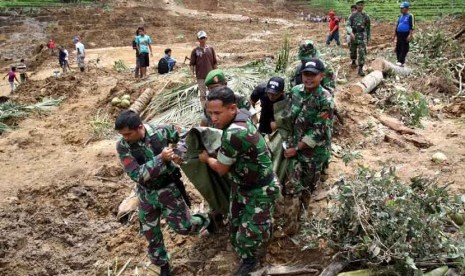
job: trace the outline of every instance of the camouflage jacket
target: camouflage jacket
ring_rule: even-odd
[[[356,37],[361,35],[365,35],[363,34],[366,33],[367,39],[370,40],[371,34],[371,25],[369,16],[366,13],[362,12],[356,12],[349,17],[349,24],[353,32]]]
[[[303,85],[297,85],[292,90],[292,100],[291,111],[294,122],[292,131],[293,135],[292,143],[295,147],[299,142],[303,142],[310,147],[298,152],[298,158],[303,161],[308,161],[312,159],[313,155],[324,154],[330,149],[332,132],[333,116],[335,105],[331,93],[320,85],[316,90],[311,93],[306,92]]]
[[[265,140],[250,120],[248,115],[241,110],[239,110],[234,120],[223,132],[221,140],[221,145],[216,159],[222,164],[231,166],[228,176],[235,184],[242,188],[249,189],[261,187],[271,184],[274,178],[272,166],[271,156],[266,144]]]
[[[171,176],[178,168],[173,162],[167,162],[163,161],[160,154],[162,149],[172,143],[178,143],[180,130],[172,125],[164,125],[144,124],[146,132],[144,139],[134,143],[128,143],[122,137],[117,144],[117,153],[127,175],[133,180],[143,187],[148,188],[158,188],[169,183]],[[154,150],[154,143],[156,147]]]

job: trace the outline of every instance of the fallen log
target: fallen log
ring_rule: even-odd
[[[275,266],[268,268],[266,272],[266,275],[272,276],[279,275],[310,275],[315,274],[315,275],[319,273],[319,270],[317,269],[312,268],[308,266]]]
[[[392,63],[381,58],[376,58],[371,64],[372,69],[376,71],[380,71],[386,74],[394,74],[402,76],[406,76],[410,74],[412,71],[412,69],[405,67],[398,66]]]
[[[137,98],[137,100],[128,108],[138,114],[140,114],[146,107],[149,104],[155,93],[154,89],[148,88]]]
[[[376,115],[372,115],[377,119],[384,125],[392,129],[401,134],[416,134],[415,130],[414,130],[403,125],[403,123],[396,119],[385,115],[380,115],[374,114]]]
[[[366,76],[359,82],[351,85],[350,88],[350,92],[353,94],[359,94],[368,93],[370,92],[380,84],[383,80],[383,74],[381,71],[377,70],[372,72]]]

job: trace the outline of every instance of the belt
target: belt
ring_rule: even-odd
[[[270,184],[270,182],[272,182],[274,178],[274,176],[272,173],[271,175],[258,181],[257,183],[250,185],[238,185],[238,186],[241,190],[248,191],[254,189],[261,188]]]

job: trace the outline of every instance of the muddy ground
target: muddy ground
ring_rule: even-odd
[[[23,85],[12,95],[8,95],[8,87],[0,86],[0,93],[20,102],[33,103],[45,97],[66,97],[63,103],[47,114],[36,114],[18,122],[14,131],[0,135],[0,275],[106,275],[108,267],[118,261],[118,268],[131,259],[125,275],[157,275],[157,268],[147,265],[145,239],[138,235],[139,226],[135,221],[123,225],[116,218],[118,205],[134,184],[121,172],[115,152],[116,135],[110,135],[103,139],[95,136],[89,123],[98,111],[107,113],[114,117],[119,110],[108,103],[113,96],[129,93],[134,101],[145,87],[161,88],[168,77],[172,82],[191,81],[186,75],[187,64],[181,64],[180,69],[167,77],[151,76],[156,81],[146,84],[134,81],[130,72],[118,73],[113,69],[113,61],[122,60],[131,68],[134,63],[134,53],[129,44],[137,26],[144,25],[154,40],[155,62],[166,47],[172,48],[174,57],[181,63],[195,45],[195,33],[202,28],[209,33],[209,41],[217,50],[221,67],[239,65],[252,60],[276,55],[285,33],[290,35],[292,48],[303,38],[311,37],[323,46],[327,28],[325,24],[303,23],[294,12],[302,8],[301,4],[286,5],[281,1],[185,1],[181,7],[174,1],[112,1],[105,6],[40,10],[33,14],[16,14],[17,28],[5,27],[0,38],[1,68],[26,55],[32,69],[29,83]],[[353,173],[359,164],[378,168],[383,164],[396,166],[401,177],[405,179],[420,174],[438,177],[441,182],[454,182],[451,186],[455,192],[465,193],[465,166],[464,123],[460,107],[454,112],[439,111],[424,122],[424,128],[416,130],[432,143],[429,148],[419,148],[380,124],[373,117],[376,109],[374,97],[367,95],[351,95],[345,85],[341,85],[335,94],[346,124],[339,129],[334,144],[362,152],[363,158],[345,166],[339,155],[332,158],[330,184],[341,175]],[[164,226],[166,244],[172,255],[176,275],[228,275],[239,260],[229,246],[226,233],[204,237],[181,237]],[[326,265],[330,257],[327,251],[302,250],[304,245],[297,239],[284,238],[271,243],[266,260],[266,264],[313,265],[317,269]],[[80,75],[71,55],[72,72],[57,78],[51,76],[58,68],[56,59],[39,46],[50,37],[72,50],[71,38],[79,34],[88,48],[89,71]],[[385,30],[393,24],[383,23],[374,27],[373,42],[370,46],[369,59],[392,47]],[[340,75],[350,83],[359,79],[350,67],[347,48],[339,48],[335,52],[342,53],[337,66]],[[430,161],[432,154],[439,150],[449,158],[445,163],[435,164]],[[15,37],[27,38],[28,52],[16,47]],[[203,205],[200,196],[189,186],[197,210]],[[30,22],[43,22],[34,27],[34,35],[30,36]],[[400,83],[408,87],[410,79],[400,79]],[[367,132],[367,125],[373,121],[375,125]],[[385,140],[386,135],[398,138],[393,140]]]

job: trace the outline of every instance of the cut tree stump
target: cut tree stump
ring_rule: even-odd
[[[412,71],[412,69],[405,67],[398,66],[392,63],[381,58],[377,58],[371,63],[371,67],[376,71],[380,71],[387,74],[394,74],[402,76],[406,76],[410,74]]]
[[[376,70],[366,76],[359,82],[351,85],[350,88],[350,92],[353,94],[359,94],[368,93],[370,92],[380,84],[383,80],[383,75],[382,71]]]

